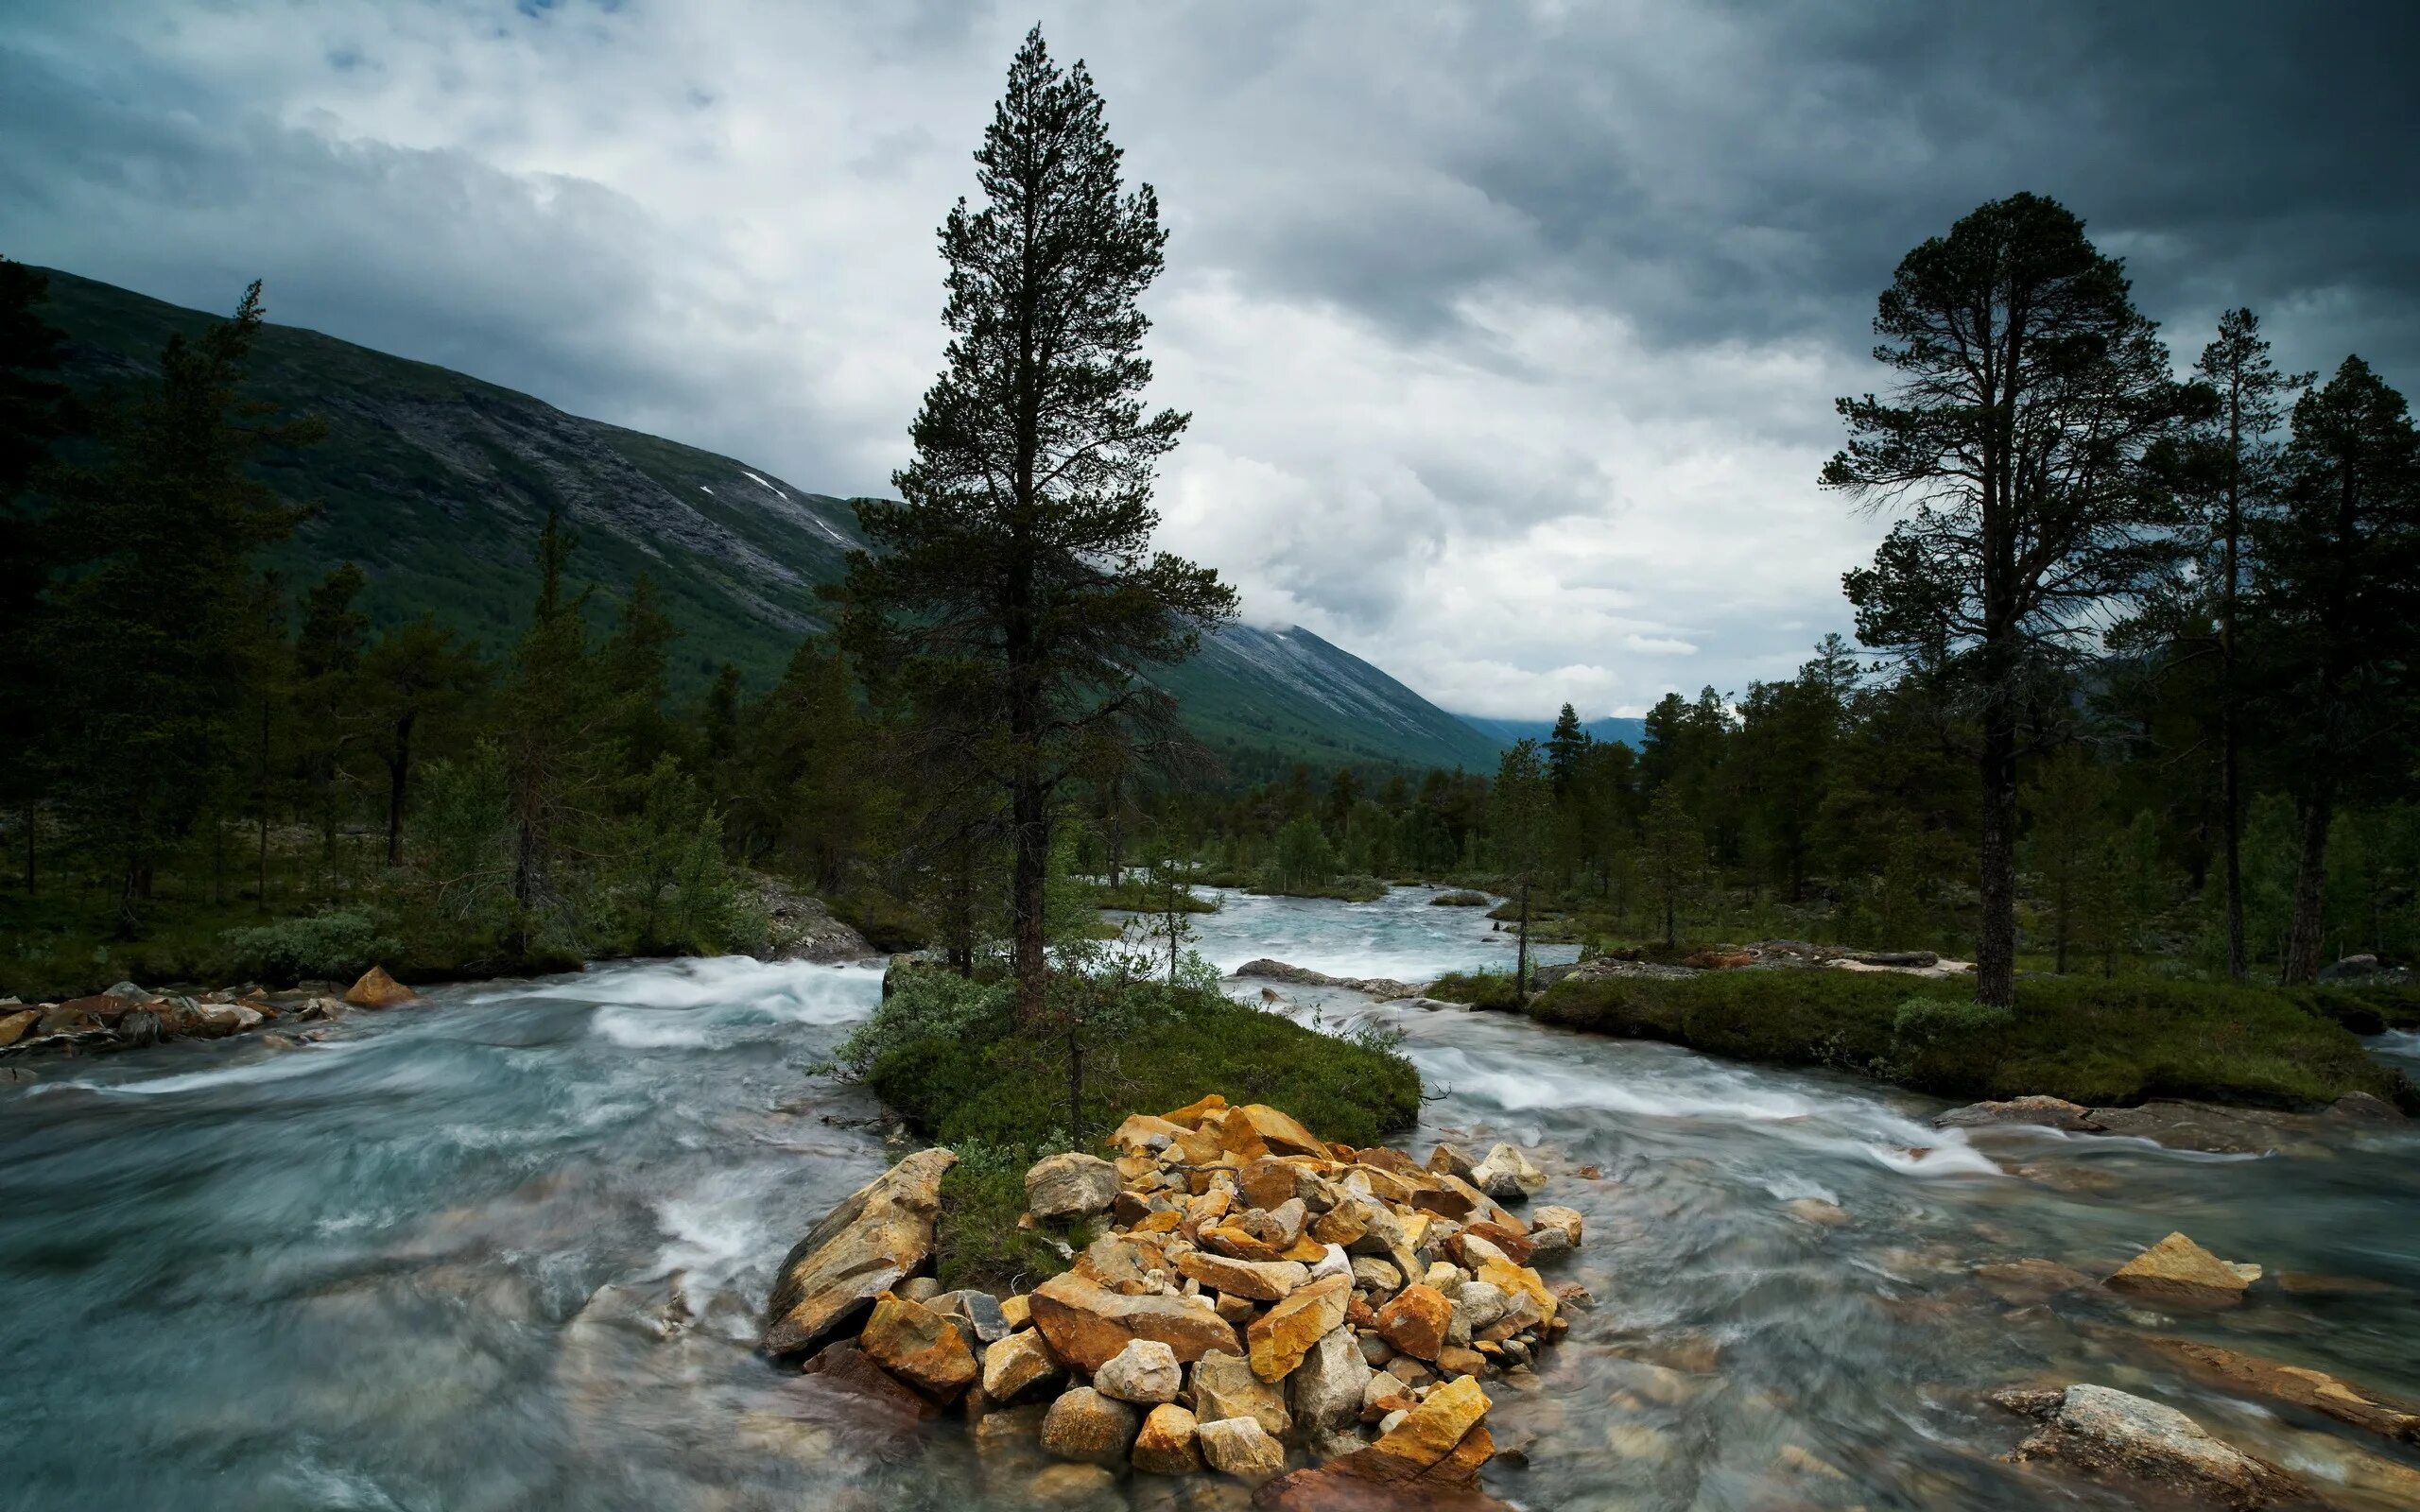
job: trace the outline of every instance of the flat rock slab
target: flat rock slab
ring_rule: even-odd
[[[956,1163],[957,1156],[944,1148],[912,1154],[828,1212],[785,1257],[768,1308],[761,1346],[769,1355],[785,1356],[805,1353],[853,1324],[872,1308],[874,1298],[916,1272],[930,1257],[942,1176]]]
[[[2282,1469],[2231,1447],[2173,1408],[2107,1387],[2079,1383],[2060,1392],[2004,1392],[1994,1398],[2000,1405],[2040,1420],[2044,1426],[2008,1456],[2013,1463],[2055,1463],[2096,1480],[2139,1486],[2237,1512],[2315,1501],[2309,1487]]]

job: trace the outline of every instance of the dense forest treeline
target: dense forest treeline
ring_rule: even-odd
[[[890,945],[1017,939],[1020,971],[1034,971],[1046,869],[1104,878],[1116,898],[1135,865],[1183,861],[1194,879],[1356,898],[1392,879],[1476,882],[1513,895],[1563,936],[1611,944],[1771,934],[1966,953],[2007,909],[2028,969],[2109,971],[2156,956],[2180,969],[2304,981],[2344,954],[2409,957],[2420,928],[2420,803],[2410,743],[2420,568],[2420,452],[2403,399],[2355,356],[2325,379],[2278,372],[2251,314],[2233,311],[2181,376],[2115,271],[2057,206],[2026,196],[1986,207],[1911,256],[1881,303],[1879,355],[1907,380],[1893,401],[1842,401],[1852,440],[1824,481],[1902,513],[1873,565],[1847,579],[1863,649],[1828,636],[1793,678],[1656,704],[1638,745],[1590,740],[1568,706],[1549,738],[1515,745],[1495,773],[1311,767],[1243,752],[1212,764],[1100,648],[1043,646],[1055,684],[1022,713],[968,670],[999,650],[979,615],[958,626],[919,607],[990,589],[949,577],[968,557],[910,503],[871,520],[886,548],[837,593],[842,635],[801,644],[775,687],[750,693],[728,668],[694,701],[666,689],[676,635],[645,581],[614,602],[580,585],[576,535],[556,517],[531,543],[542,584],[513,646],[484,657],[429,620],[364,615],[377,586],[349,563],[316,583],[282,583],[254,560],[309,510],[261,481],[315,426],[238,397],[259,292],[198,341],[171,340],[155,381],[86,406],[53,380],[60,341],[39,318],[40,275],[0,265],[0,458],[9,741],[0,769],[9,866],[10,979],[38,989],[112,967],[145,939],[191,971],[265,961],[258,922],[310,918],[325,954],[396,938],[432,969],[498,969],[599,954],[744,947],[757,929],[739,867],[795,878]],[[1171,659],[1233,606],[1210,574],[1148,556],[1139,490],[1184,421],[1128,408],[1136,489],[1058,523],[1115,541],[1135,567],[1107,589],[1078,575],[1058,591],[1131,620],[1120,650]],[[1972,395],[1960,375],[2010,347],[2009,278],[2032,279],[2066,323],[2025,328],[2041,369]],[[1140,281],[1157,268],[1157,226],[1132,205],[1124,252]],[[919,422],[924,454],[951,460],[947,406]],[[959,486],[931,470],[902,474],[909,499]]]

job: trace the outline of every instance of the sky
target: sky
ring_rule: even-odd
[[[1155,185],[1171,235],[1167,272],[1148,297],[1155,400],[1194,415],[1161,480],[1162,543],[1219,568],[1256,624],[1306,626],[1457,712],[1510,716],[1635,714],[1665,693],[1787,677],[1824,632],[1850,628],[1839,584],[1888,527],[1816,487],[1841,433],[1832,400],[1885,385],[1870,355],[1873,303],[1902,254],[1984,200],[2028,189],[2067,203],[2188,362],[2227,306],[2256,309],[2289,368],[2327,369],[2357,351],[2409,392],[2420,380],[2420,5],[2386,3],[1581,4],[1574,0],[821,4],[820,0],[9,0],[0,14],[0,252],[217,310],[260,276],[272,318],[519,387],[570,410],[725,453],[814,492],[880,494],[908,454],[907,425],[942,359],[940,219],[974,185],[971,157],[1019,38],[1039,21],[1056,57],[1089,61],[1131,177]]]

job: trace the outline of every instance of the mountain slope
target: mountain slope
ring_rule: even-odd
[[[1526,737],[1544,742],[1553,730],[1553,719],[1512,719],[1465,714],[1456,716],[1486,736],[1498,750]],[[1582,730],[1597,741],[1628,743],[1636,750],[1644,746],[1645,720],[1634,716],[1610,716],[1582,722]]]
[[[300,328],[267,325],[256,349],[250,386],[262,400],[326,421],[326,439],[269,472],[282,494],[321,506],[271,558],[292,585],[352,559],[371,579],[364,609],[385,622],[429,610],[493,650],[518,634],[535,593],[534,541],[550,505],[579,532],[573,573],[617,598],[643,570],[653,576],[683,638],[673,649],[677,682],[693,690],[727,661],[760,689],[777,676],[800,636],[826,627],[816,587],[839,576],[846,554],[863,543],[848,501],[809,491],[735,459],[562,412],[536,399],[448,369],[389,355]],[[1164,675],[1192,728],[1217,749],[1270,751],[1304,761],[1492,766],[1490,741],[1374,667],[1304,631],[1233,627],[1206,641],[1201,655]],[[148,377],[170,333],[197,334],[216,318],[54,270],[44,317],[71,337],[69,381],[99,394]]]

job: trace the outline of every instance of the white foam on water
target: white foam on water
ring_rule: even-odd
[[[120,1096],[154,1096],[280,1081],[327,1072],[364,1047],[359,1044],[332,1044],[278,1053],[268,1058],[203,1071],[121,1081],[75,1080],[40,1083],[26,1089],[27,1095],[76,1091]]]
[[[594,1021],[596,1031],[612,1042],[631,1049],[696,1048],[707,1046],[715,1038],[703,1017],[693,1012],[636,1008],[616,1005],[600,1008]]]
[[[1759,1179],[1758,1184],[1776,1200],[1784,1202],[1810,1198],[1840,1206],[1841,1199],[1835,1190],[1794,1173],[1787,1172]]]

